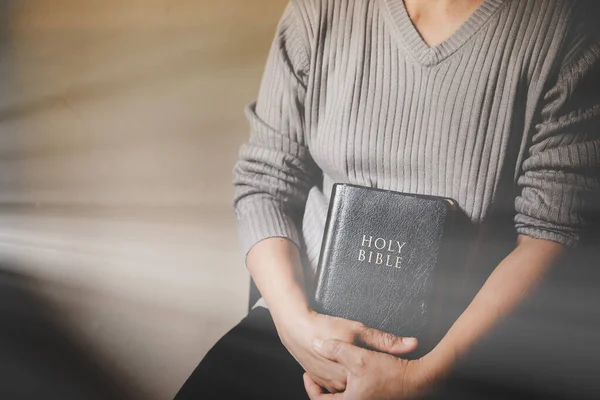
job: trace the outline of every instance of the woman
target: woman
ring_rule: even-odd
[[[283,15],[269,56],[258,100],[247,109],[252,131],[235,168],[235,207],[246,264],[263,297],[248,317],[213,348],[178,395],[177,399],[218,398],[402,399],[422,396],[443,380],[456,363],[528,294],[545,272],[582,239],[592,195],[598,188],[600,99],[597,93],[600,49],[582,3],[569,0],[536,1],[508,0],[297,0],[290,3]],[[476,271],[494,270],[435,349],[417,361],[405,361],[401,356],[418,346],[413,338],[396,338],[346,320],[319,315],[309,305],[330,190],[335,181],[400,191],[455,198],[470,222],[470,268]],[[508,219],[512,227],[506,235],[495,225]],[[490,256],[490,249],[503,252],[501,261]],[[499,246],[516,237],[509,250]]]

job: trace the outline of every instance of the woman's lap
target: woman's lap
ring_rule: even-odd
[[[194,371],[174,400],[223,399],[273,399],[308,400],[302,379],[303,369],[289,353],[279,339],[269,311],[261,306],[252,310],[249,315],[217,342]],[[564,399],[560,394],[542,390],[544,396],[539,396],[540,387],[522,386],[495,374],[507,368],[494,368],[495,361],[508,358],[520,364],[528,360],[531,365],[528,370],[533,376],[540,373],[534,366],[539,367],[532,356],[525,353],[520,358],[518,349],[524,349],[525,344],[519,345],[515,342],[513,352],[505,353],[506,345],[499,345],[500,339],[491,337],[487,346],[488,350],[480,352],[479,360],[472,360],[452,374],[444,388],[429,398],[446,400],[495,399],[529,399],[533,398]],[[505,336],[515,328],[505,330],[501,336]],[[482,365],[486,365],[484,373],[480,370]],[[531,340],[522,340],[530,344]],[[513,341],[518,342],[516,335]],[[582,394],[581,398],[589,398]]]
[[[302,377],[303,369],[289,353],[280,341],[268,310],[260,306],[251,311],[247,317],[220,339],[217,343],[207,354],[176,396],[175,400],[220,399],[300,399],[304,400],[308,399],[304,389]]]

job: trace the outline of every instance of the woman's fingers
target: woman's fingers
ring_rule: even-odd
[[[325,358],[338,363],[345,367],[350,374],[357,376],[360,374],[365,365],[365,360],[369,351],[346,342],[334,339],[321,340],[316,338],[313,342],[313,347],[318,354]]]
[[[327,392],[332,393],[336,393],[344,391],[346,387],[346,383],[336,380],[324,380],[314,375],[310,376],[313,381],[317,384]]]
[[[413,351],[418,347],[418,342],[416,338],[404,337],[399,337],[391,334],[367,327],[361,327],[356,335],[355,342],[356,344],[369,349],[394,355],[403,355]]]
[[[324,389],[320,386],[310,377],[308,373],[304,373],[303,378],[306,391],[308,395],[311,400],[316,400],[321,399],[324,394],[326,393]]]
[[[344,399],[344,393],[338,393],[330,394],[320,386],[312,379],[308,373],[304,373],[303,377],[305,388],[310,400],[340,400]]]

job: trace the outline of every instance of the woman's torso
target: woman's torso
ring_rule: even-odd
[[[510,225],[520,165],[526,155],[528,141],[548,81],[558,65],[564,36],[547,32],[562,32],[555,26],[562,24],[567,33],[570,9],[563,2],[546,1],[485,0],[482,5],[456,33],[439,46],[428,48],[412,25],[401,0],[358,0],[346,2],[323,1],[324,7],[312,23],[311,62],[305,102],[306,136],[311,155],[323,173],[323,182],[314,186],[309,194],[303,222],[303,235],[308,263],[312,272],[316,269],[331,187],[336,181],[406,192],[442,196],[455,199],[476,232],[496,215]]]

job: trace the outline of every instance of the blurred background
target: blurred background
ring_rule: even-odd
[[[247,312],[249,279],[239,250],[232,210],[232,170],[239,146],[249,135],[242,108],[256,96],[267,52],[286,0],[17,0],[0,2],[0,257],[1,262],[36,280],[35,290],[60,313],[64,325],[91,353],[132,391],[145,399],[170,399],[210,347]]]

